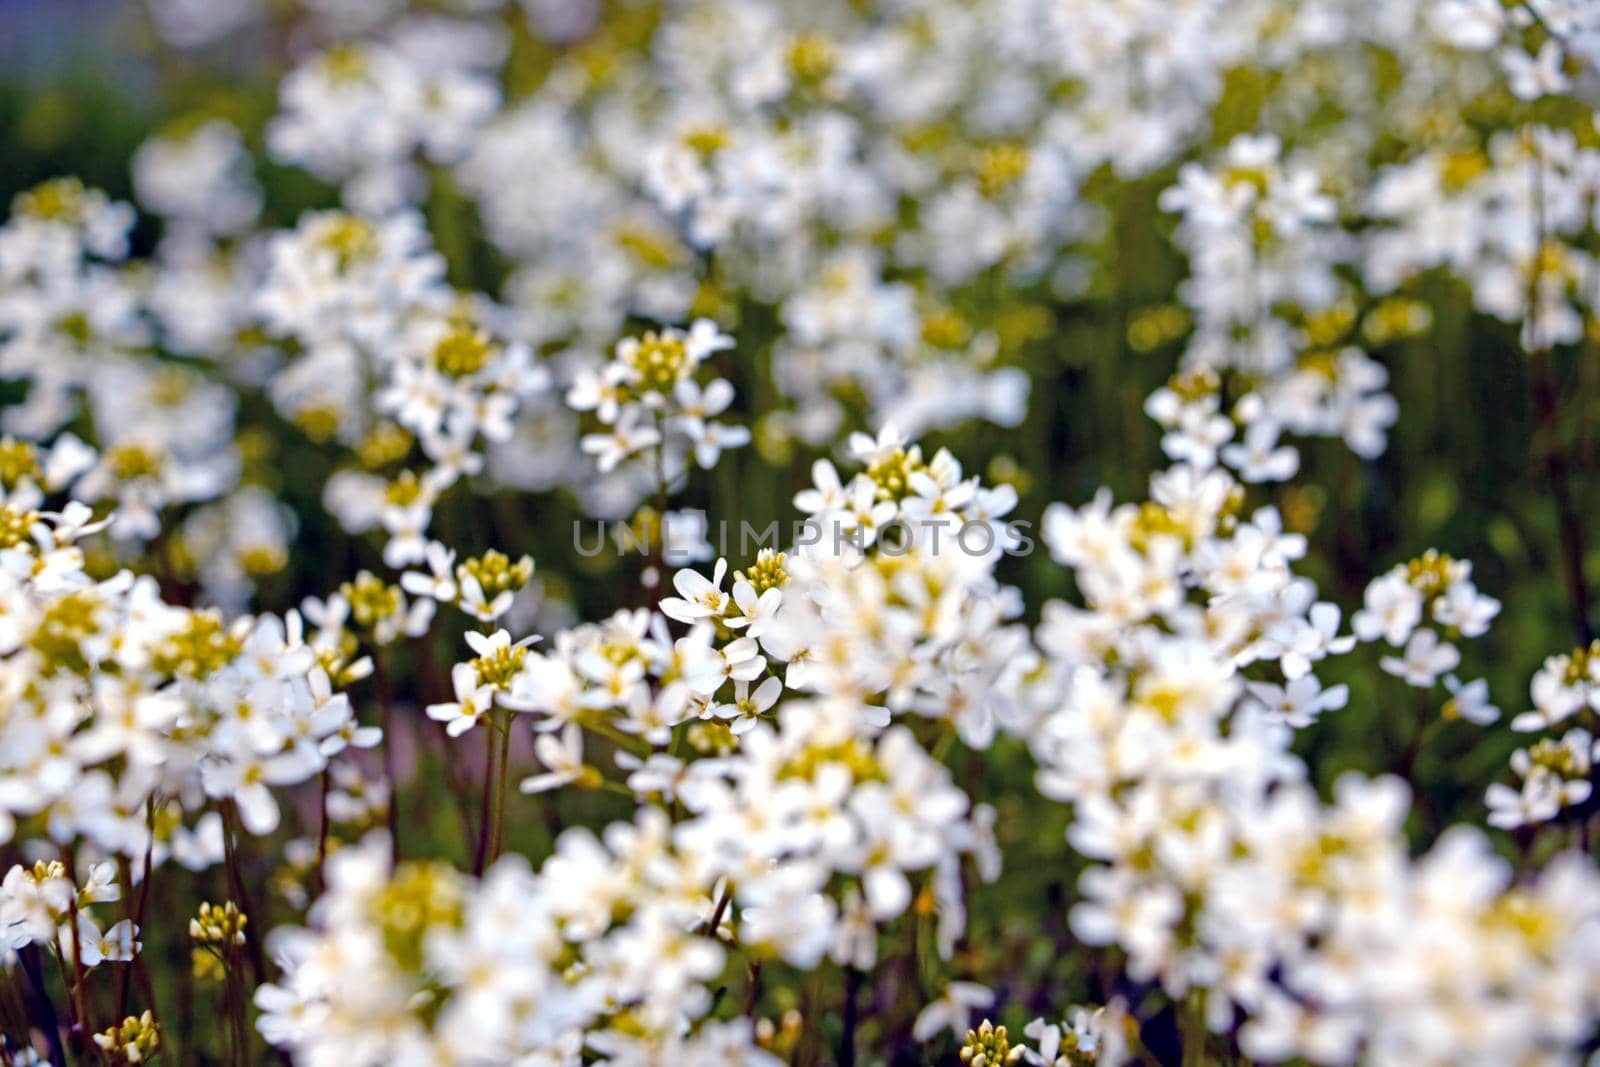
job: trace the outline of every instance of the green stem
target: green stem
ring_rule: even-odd
[[[631,735],[625,734],[608,723],[597,719],[592,720],[586,717],[581,723],[581,725],[606,738],[619,747],[628,751],[637,756],[646,757],[651,754],[651,746],[641,738]]]
[[[500,856],[502,848],[511,739],[510,732],[511,721],[508,717],[496,729],[500,735],[498,773],[496,783],[496,794],[488,860],[488,864],[492,865]]]
[[[331,764],[320,774],[318,847],[317,858],[317,891],[319,895],[326,891],[326,864],[329,850],[330,822],[328,803],[331,784]],[[393,783],[391,781],[390,802],[390,810],[394,809]],[[394,836],[391,832],[391,851],[394,846]],[[384,741],[387,746],[387,736]]]
[[[78,879],[76,875],[73,850],[69,847],[62,847],[61,855],[67,878],[72,887],[68,913],[72,949],[71,971],[70,978],[63,963],[63,981],[66,985],[72,1017],[71,1044],[85,1052],[91,1061],[101,1060],[99,1048],[92,1040],[95,1029],[89,1016],[86,995],[87,969],[83,961],[83,948],[80,937],[79,914],[77,899]],[[64,949],[63,940],[58,934],[58,951]]]
[[[246,887],[237,847],[236,835],[241,831],[236,804],[231,800],[222,802],[221,808],[224,824],[224,861],[231,894],[236,905],[247,917],[248,921],[244,929],[248,957],[258,984],[269,980],[265,956],[257,931],[265,926],[265,915],[257,913]]]
[[[475,875],[481,876],[488,866],[496,818],[496,804],[499,793],[497,786],[497,773],[502,763],[499,749],[503,742],[499,731],[492,721],[486,737],[485,765],[483,791],[481,796],[479,833],[474,864]]]
[[[701,933],[714,939],[717,937],[717,931],[721,924],[730,903],[733,890],[731,882],[725,884],[723,892],[716,904],[712,915],[703,925],[700,930]]]
[[[391,684],[388,674],[385,649],[381,646],[373,646],[373,680],[379,706],[381,726],[383,730],[382,753],[383,769],[389,792],[386,821],[390,841],[391,863],[398,862],[400,857],[399,826],[398,818],[400,793],[399,773],[396,765],[395,738],[396,725]]]
[[[147,840],[144,854],[142,877],[128,917],[134,922],[136,933],[143,927],[149,894],[149,888],[153,874],[153,851],[156,825],[157,799],[153,795],[146,802],[146,820]],[[131,983],[135,970],[143,970],[143,953],[136,953],[133,961],[120,971],[117,1004],[116,1023],[128,1016]],[[146,1006],[155,1009],[152,1003]]]
[[[1204,1016],[1203,995],[1198,989],[1190,993],[1186,1003],[1180,1011],[1182,1026],[1182,1067],[1201,1067],[1205,1062],[1206,1029]]]

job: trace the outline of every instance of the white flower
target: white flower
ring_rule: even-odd
[[[680,380],[675,387],[674,398],[679,411],[670,422],[673,429],[689,439],[693,446],[697,463],[704,469],[714,468],[722,450],[746,445],[750,439],[749,429],[741,426],[731,426],[710,422],[711,417],[722,413],[733,400],[733,388],[727,381],[719,378],[711,381],[703,391],[691,379]]]
[[[1459,630],[1465,637],[1478,637],[1487,632],[1489,624],[1499,613],[1501,605],[1497,600],[1479,594],[1471,581],[1462,579],[1452,582],[1445,592],[1433,603],[1433,617],[1439,624]]]
[[[732,599],[739,615],[725,619],[725,624],[731,629],[742,629],[746,637],[759,638],[773,625],[776,615],[782,604],[782,589],[773,587],[758,595],[753,585],[747,580],[739,579],[732,586]]]
[[[535,727],[539,729],[554,729],[577,718],[584,709],[582,685],[571,664],[561,657],[530,654],[524,660],[522,669],[513,680],[511,691],[498,697],[499,703],[518,711],[543,713],[551,718]]]
[[[990,1007],[994,1001],[994,994],[986,987],[972,982],[956,981],[949,984],[942,995],[922,1009],[913,1025],[912,1036],[919,1041],[927,1041],[940,1031],[948,1029],[958,1040],[969,1027],[972,1010]]]
[[[429,542],[424,548],[424,559],[430,571],[426,574],[410,571],[401,574],[400,583],[407,592],[448,604],[454,603],[460,594],[454,575],[455,552],[436,542]]]
[[[296,747],[267,759],[253,754],[241,754],[209,760],[202,765],[202,781],[207,794],[220,799],[230,797],[236,804],[244,827],[253,834],[264,835],[275,831],[280,819],[280,812],[269,786],[293,784],[305,780],[321,769],[325,761],[314,749]]]
[[[1285,481],[1293,477],[1299,466],[1299,455],[1293,447],[1277,444],[1281,427],[1270,421],[1263,419],[1252,423],[1246,432],[1243,443],[1227,445],[1220,450],[1223,461],[1238,471],[1241,479],[1251,483]]]
[[[685,347],[691,359],[696,363],[700,363],[714,353],[732,349],[735,345],[735,340],[730,336],[722,333],[712,320],[702,318],[694,321],[684,339]]]
[[[1556,817],[1562,808],[1559,791],[1553,783],[1544,779],[1531,779],[1524,782],[1520,790],[1498,783],[1489,785],[1485,798],[1489,811],[1486,822],[1492,826],[1503,829],[1515,829],[1548,821]]]
[[[647,423],[645,411],[637,408],[630,408],[623,411],[609,433],[585,435],[579,444],[584,452],[595,456],[598,468],[603,474],[612,471],[625,459],[661,443],[662,435],[656,427]]]
[[[1372,582],[1365,591],[1363,608],[1352,617],[1352,626],[1357,637],[1363,641],[1372,641],[1381,636],[1394,646],[1398,647],[1405,643],[1413,630],[1421,620],[1424,604],[1422,594],[1406,580],[1403,572],[1394,571]]]
[[[1356,639],[1354,635],[1338,636],[1340,612],[1336,605],[1326,602],[1317,602],[1310,607],[1304,624],[1297,619],[1290,621],[1280,661],[1285,677],[1292,680],[1306,674],[1311,668],[1311,664],[1331,655],[1340,655],[1353,649]]]
[[[520,784],[521,793],[528,794],[543,792],[558,788],[578,780],[584,774],[582,729],[575,723],[568,723],[559,734],[541,733],[535,737],[535,754],[548,769],[547,773],[526,778]]]
[[[833,514],[836,529],[829,532],[834,544],[848,544],[860,550],[870,548],[875,542],[881,529],[895,518],[898,510],[893,502],[877,500],[877,485],[864,475],[858,475],[847,488],[845,506]]]
[[[797,509],[810,515],[815,516],[843,509],[847,502],[847,496],[838,474],[832,463],[824,459],[819,459],[812,465],[813,488],[803,490],[795,495],[793,502]]]
[[[681,596],[664,598],[659,606],[662,613],[675,620],[688,623],[709,619],[720,619],[731,607],[730,597],[720,589],[728,568],[727,560],[719,558],[714,566],[713,575],[709,580],[698,572],[687,569],[676,571],[672,583]]]
[[[1432,687],[1442,675],[1454,669],[1460,662],[1460,652],[1451,644],[1440,641],[1432,630],[1423,629],[1414,633],[1406,645],[1403,657],[1386,656],[1381,659],[1380,665],[1384,671],[1401,678],[1410,686],[1426,689]]]
[[[126,962],[132,960],[141,947],[137,937],[137,929],[130,919],[122,919],[103,932],[87,911],[79,910],[77,917],[76,945],[81,949],[81,961],[85,967],[95,967],[105,962]]]
[[[760,718],[775,705],[783,690],[783,683],[777,677],[769,677],[762,682],[752,694],[749,689],[750,680],[740,678],[734,681],[734,694],[731,702],[717,706],[715,712],[719,717],[730,721],[732,731],[736,734],[742,734],[753,728]]]
[[[1490,703],[1487,680],[1479,679],[1464,684],[1453,674],[1449,674],[1443,679],[1452,696],[1446,703],[1443,714],[1445,718],[1460,718],[1478,725],[1490,725],[1499,718],[1499,709]]]
[[[1312,725],[1323,711],[1336,710],[1345,706],[1349,693],[1348,686],[1341,684],[1323,689],[1314,675],[1306,674],[1287,682],[1282,687],[1266,683],[1249,683],[1250,693],[1267,708],[1269,714],[1297,729]]]
[[[472,729],[494,707],[495,687],[481,684],[476,671],[470,664],[461,663],[452,668],[452,679],[455,701],[430,705],[425,710],[429,718],[446,724],[446,731],[449,736],[456,737]]]
[[[1544,42],[1536,55],[1530,56],[1519,47],[1507,47],[1497,54],[1507,76],[1511,92],[1521,100],[1530,100],[1568,92],[1572,84],[1561,69],[1565,56],[1563,46],[1556,38]]]

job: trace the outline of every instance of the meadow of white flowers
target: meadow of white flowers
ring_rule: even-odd
[[[1600,722],[1600,643],[1592,644],[1584,469],[1562,420],[1600,345],[1600,2],[1548,0],[130,0],[127,13],[172,81],[254,50],[275,84],[265,111],[174,106],[125,163],[127,200],[64,173],[15,195],[0,246],[0,1065],[247,1064],[354,1067],[802,1064],[1544,1065],[1586,1062],[1600,1045],[1600,872],[1590,854]],[[1326,558],[1316,539],[1349,518],[1409,416],[1389,360],[1447,318],[1509,347],[1539,440],[1533,494],[1550,513],[1552,603],[1517,598],[1440,543]],[[1065,322],[1106,306],[1127,365],[1097,361],[1095,390],[1155,425],[1162,461],[1060,423]],[[1130,224],[1162,234],[1185,279],[1140,298]],[[1125,488],[1040,497],[1070,449],[1095,453]],[[1533,676],[1490,690],[1505,643],[1570,632]],[[1318,741],[1341,717],[1370,725],[1335,761]],[[779,518],[775,543],[726,534]],[[1464,360],[1443,341],[1412,360]]]

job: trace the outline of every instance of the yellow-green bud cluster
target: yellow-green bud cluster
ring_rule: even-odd
[[[106,452],[106,461],[113,475],[121,482],[128,482],[159,478],[164,468],[163,458],[153,450],[141,443],[129,442],[115,446]]]
[[[433,350],[433,362],[436,369],[445,376],[456,379],[467,378],[478,373],[488,366],[495,353],[495,347],[489,335],[483,331],[464,325],[455,328],[441,338]]]
[[[37,512],[21,508],[12,503],[8,502],[0,505],[0,548],[11,549],[30,544],[32,530],[40,518]]]
[[[341,270],[348,269],[351,265],[372,258],[377,250],[377,239],[372,225],[365,220],[353,215],[341,214],[323,221],[316,239],[317,245],[335,254]]]
[[[758,594],[786,585],[790,577],[786,568],[787,554],[769,549],[761,549],[755,562],[745,570],[735,572],[735,578],[748,581]]]
[[[81,220],[85,212],[86,191],[82,182],[76,177],[62,177],[47,181],[19,194],[14,203],[14,209],[17,214],[41,220],[74,223]]]
[[[160,1049],[160,1029],[151,1011],[147,1010],[138,1017],[128,1016],[121,1024],[94,1035],[94,1042],[108,1059],[115,1063],[140,1064],[149,1061]]]
[[[463,920],[464,891],[460,874],[445,862],[430,861],[401,864],[389,883],[372,898],[370,917],[381,933],[387,951],[402,969],[414,973],[423,970],[425,938],[432,929],[459,927]]]
[[[1020,144],[1008,142],[989,146],[981,151],[978,158],[976,178],[980,193],[987,198],[996,198],[1020,181],[1026,174],[1029,162],[1027,148]]]
[[[662,335],[648,330],[626,358],[636,377],[635,386],[640,393],[670,393],[677,383],[685,377],[691,368],[687,349],[683,341],[675,337]]]
[[[1014,1064],[1022,1058],[1023,1052],[1022,1046],[1011,1047],[1005,1025],[996,1027],[985,1019],[978,1028],[967,1032],[963,1046],[959,1054],[960,1061],[970,1067],[997,1067]]]
[[[1407,563],[1407,581],[1429,601],[1443,594],[1453,581],[1456,564],[1452,557],[1430,548],[1421,556]]]
[[[190,920],[189,931],[191,939],[200,945],[215,946],[225,951],[232,946],[242,946],[245,942],[245,929],[249,918],[230,900],[220,905],[203,902],[196,916]]]
[[[1570,655],[1564,681],[1566,685],[1571,686],[1590,680],[1593,667],[1600,662],[1600,640],[1596,640],[1586,647],[1575,648]]]
[[[363,465],[370,470],[377,470],[404,459],[411,449],[414,439],[410,433],[396,424],[385,422],[373,429],[357,446],[357,454]]]
[[[526,646],[508,645],[493,650],[488,654],[474,658],[470,663],[483,684],[501,691],[508,691],[513,680],[521,670],[526,656]]]
[[[515,561],[497,550],[491,549],[480,556],[468,559],[458,566],[457,578],[463,585],[468,577],[475,580],[485,600],[492,601],[504,592],[518,592],[525,587],[532,577],[534,567],[532,559],[526,555]]]
[[[227,628],[219,612],[207,609],[190,612],[184,627],[161,643],[152,655],[151,665],[158,673],[197,680],[215,673],[237,658],[242,648],[241,640]]]
[[[869,464],[866,473],[877,486],[877,497],[882,500],[899,501],[910,493],[910,476],[923,468],[923,463],[920,448],[913,446],[910,450],[896,449],[891,453]]]
[[[1180,304],[1164,304],[1141,310],[1130,321],[1127,332],[1129,344],[1137,352],[1147,352],[1181,337],[1189,328],[1191,320],[1188,311]],[[1208,368],[1200,368],[1194,371],[1177,375],[1167,384],[1180,398],[1188,400],[1216,391],[1217,375]],[[1203,385],[1208,379],[1212,387],[1191,396],[1186,390],[1191,382]]]
[[[37,480],[41,472],[37,448],[29,442],[18,440],[8,435],[0,438],[0,485],[9,491],[15,488],[25,480]]]
[[[422,496],[423,488],[421,481],[413,471],[405,470],[398,475],[395,480],[386,486],[384,495],[385,503],[397,507],[408,507],[417,502]]]
[[[1546,737],[1528,749],[1528,755],[1532,765],[1549,771],[1562,778],[1572,779],[1586,776],[1586,770],[1580,766],[1573,750],[1557,741]]]
[[[803,83],[817,83],[827,78],[834,69],[838,59],[836,47],[828,38],[816,33],[798,33],[790,40],[786,54],[787,66],[796,80]]]
[[[956,312],[946,309],[929,314],[922,320],[921,335],[923,341],[934,348],[945,350],[959,349],[967,343],[971,335],[971,331],[966,321]]]
[[[90,668],[82,650],[83,643],[98,634],[100,627],[99,615],[100,601],[88,592],[74,592],[58,598],[46,608],[30,640],[30,645],[43,661],[43,669],[48,674],[71,673],[86,674]]]
[[[341,591],[351,605],[351,616],[358,625],[365,629],[372,629],[400,612],[403,603],[402,592],[398,586],[386,583],[370,572],[364,570],[359,572],[355,580],[341,585]]]

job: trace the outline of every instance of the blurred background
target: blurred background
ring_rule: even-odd
[[[1587,531],[1600,459],[1600,362],[1594,341],[1554,358],[1546,384],[1559,400],[1559,422],[1541,425],[1535,417],[1533,372],[1512,328],[1471,312],[1469,296],[1454,282],[1433,279],[1423,297],[1436,310],[1433,331],[1373,350],[1390,372],[1401,415],[1384,456],[1365,463],[1337,441],[1299,442],[1304,460],[1298,480],[1274,491],[1288,523],[1311,537],[1310,572],[1349,614],[1370,578],[1431,546],[1473,562],[1479,587],[1506,605],[1490,637],[1466,647],[1462,677],[1487,676],[1495,702],[1510,714],[1527,708],[1527,681],[1545,656],[1588,641],[1561,558],[1562,535],[1549,476],[1548,449],[1558,441],[1567,460],[1586,583],[1600,582],[1600,531]],[[153,8],[110,0],[0,0],[0,202],[49,177],[72,173],[119,199],[131,199],[129,161],[138,145],[166,122],[195,114],[226,116],[240,128],[260,161],[262,131],[274,110],[276,73],[296,49],[294,21],[281,7],[248,0],[167,0],[168,17],[189,20],[204,44],[178,51],[152,30]],[[1015,517],[1035,522],[1049,501],[1083,502],[1105,484],[1121,499],[1138,498],[1160,459],[1157,428],[1143,413],[1144,398],[1174,371],[1183,341],[1141,328],[1165,310],[1186,267],[1169,240],[1173,220],[1156,208],[1156,194],[1175,179],[1170,169],[1139,181],[1092,183],[1087,190],[1112,220],[1090,260],[1099,265],[1080,295],[1066,302],[1043,291],[1016,295],[1028,319],[1015,348],[1033,383],[1028,418],[1018,430],[976,424],[930,435],[925,446],[947,445],[971,471],[1018,486],[1022,502]],[[437,528],[469,551],[489,542],[531,555],[579,618],[613,611],[638,565],[631,559],[582,560],[572,549],[571,524],[582,515],[572,501],[502,492],[486,509],[443,513]],[[1380,650],[1370,646],[1341,662],[1324,681],[1351,685],[1351,705],[1304,732],[1300,744],[1324,786],[1346,768],[1380,771],[1405,745],[1411,728],[1412,701],[1400,682],[1375,669]],[[262,586],[259,607],[282,608],[323,589],[325,558],[376,564],[375,549],[353,541],[319,511],[318,493],[335,460],[302,436],[282,434],[271,466],[296,475],[282,490],[302,514],[299,544],[287,571]],[[753,448],[733,453],[709,482],[686,493],[685,505],[756,524],[792,516],[788,501],[807,481],[812,455],[801,449]],[[1482,821],[1482,786],[1499,775],[1515,739],[1503,725],[1489,731],[1461,725],[1445,729],[1420,757],[1419,779],[1438,783],[1432,804],[1440,821]],[[435,228],[463,230],[467,240],[439,240],[457,285],[494,292],[507,267],[470,238],[481,225],[459,198]],[[303,209],[336,205],[337,192],[296,171],[259,162],[267,226],[291,225]],[[1028,604],[1071,593],[1059,569],[1041,555],[1006,562],[1005,578],[1028,589]],[[513,62],[533,71],[566,44],[558,36],[513,47]],[[729,370],[747,414],[761,395],[759,364]],[[581,42],[584,5],[530,4],[572,21]],[[134,253],[152,248],[157,232],[142,219]],[[761,330],[763,310],[746,308],[739,331]],[[1223,122],[1214,137],[1221,144],[1234,132]]]

